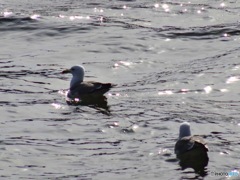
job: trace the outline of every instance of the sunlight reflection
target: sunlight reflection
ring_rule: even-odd
[[[159,4],[154,4],[155,9],[156,8],[159,8]]]
[[[68,19],[72,21],[77,20],[87,20],[91,19],[90,16],[77,16],[79,15],[73,16],[67,16],[59,14],[58,17],[61,18],[70,18]],[[39,15],[32,15],[36,17],[34,18],[38,18],[41,16]]]
[[[83,17],[85,16],[71,16],[68,18],[72,21],[78,19],[76,20],[87,19],[87,20],[91,18],[89,16]]]
[[[30,169],[24,168],[23,167],[22,171],[25,172],[29,170]]]
[[[102,129],[101,130],[102,133],[106,133],[106,130]]]
[[[63,18],[67,17],[65,16],[60,14],[58,17]]]
[[[119,67],[119,65],[120,64],[116,63],[114,65],[115,68]]]
[[[17,148],[14,148],[13,151],[18,152],[22,151],[21,150]]]
[[[206,86],[204,89],[205,93],[208,94],[212,91],[212,87],[210,86]]]
[[[153,156],[155,154],[151,152],[150,151],[149,156]]]
[[[224,37],[228,37],[230,36],[226,33],[224,33],[223,35]]]
[[[226,5],[223,1],[220,5],[221,7],[225,7]]]
[[[166,11],[164,12],[169,12],[170,11],[169,7],[170,6],[166,4],[162,4],[162,8]]]
[[[124,61],[122,61],[118,62],[125,66],[129,66],[133,64],[132,62]]]
[[[59,90],[58,93],[62,95],[67,96],[68,92],[68,90]]]
[[[201,73],[197,75],[197,77],[201,77],[205,75],[204,73]]]
[[[139,126],[135,124],[135,125],[132,126],[132,130],[135,132],[139,127]]]
[[[229,84],[239,81],[240,79],[238,76],[233,76],[229,78],[228,78],[226,82],[226,84]]]
[[[117,68],[121,65],[128,67],[134,64],[132,63],[134,62],[124,61],[120,61],[116,63],[112,66],[115,68]]]
[[[74,16],[70,16],[69,18],[72,22],[75,18]]]
[[[35,14],[29,17],[32,19],[36,19],[35,20],[41,17],[39,16],[41,15]]]
[[[222,155],[226,155],[231,154],[227,151],[223,151],[225,152],[221,152],[218,154]]]
[[[172,91],[168,90],[164,91],[158,92],[158,95],[172,95],[174,93]]]
[[[63,106],[57,103],[52,103],[51,105],[56,109],[63,109]]]
[[[220,92],[228,92],[230,90],[226,89],[220,89]]]
[[[166,154],[164,155],[168,154],[171,154],[171,151],[168,149],[164,148],[160,148],[158,152],[158,154]]]
[[[183,94],[187,94],[185,93],[189,92],[189,89],[182,89],[179,91]]]
[[[97,12],[103,13],[105,11],[103,9],[99,9],[95,7],[94,10],[95,13],[99,13]]]
[[[113,126],[119,126],[119,123],[117,122],[112,123],[115,125]]]
[[[234,71],[239,69],[239,66],[235,66],[232,70],[234,70]]]
[[[6,11],[2,13],[4,17],[9,17],[13,15],[13,12]]]

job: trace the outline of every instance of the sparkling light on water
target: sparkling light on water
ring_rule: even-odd
[[[239,81],[240,79],[238,76],[233,76],[231,77],[226,80],[226,84],[229,84]]]
[[[105,11],[103,9],[99,9],[95,7],[94,10],[95,13],[103,13]]]
[[[172,91],[168,90],[164,91],[158,92],[158,95],[172,95],[174,93]]]
[[[59,17],[61,18],[65,18],[66,16],[60,14]]]
[[[13,12],[6,11],[2,13],[4,17],[9,17],[13,15]]]
[[[223,34],[224,37],[228,37],[229,35],[226,33]]]
[[[32,19],[36,19],[40,18],[40,15],[36,14],[33,15],[29,17]]]
[[[220,7],[225,7],[226,5],[223,1],[220,5]]]
[[[156,8],[159,8],[159,4],[154,4],[155,9]]]
[[[55,103],[50,104],[56,109],[63,109],[63,106],[61,104]]]
[[[226,89],[220,89],[221,92],[228,92],[230,90]]]
[[[58,93],[64,96],[67,96],[68,92],[68,90],[59,90]]]
[[[164,10],[165,12],[169,12],[170,11],[169,7],[170,6],[166,4],[162,4],[161,6]],[[161,5],[157,3],[155,4],[154,5],[155,8],[159,8],[160,6]]]
[[[71,21],[76,20],[80,20],[82,19],[87,20],[91,18],[89,16],[83,17],[85,16],[71,16],[69,18]]]
[[[169,12],[170,11],[169,7],[170,6],[166,4],[162,4],[162,8],[166,11],[164,12]]]
[[[164,148],[160,148],[158,152],[158,154],[171,154],[171,151],[168,149]]]
[[[185,94],[189,92],[189,89],[182,89],[179,91],[183,94]]]
[[[232,70],[236,71],[237,69],[238,71],[240,66],[235,66]]]
[[[212,91],[212,87],[210,86],[206,86],[204,89],[205,93],[208,94]]]
[[[121,65],[128,67],[132,65],[133,63],[129,61],[119,61],[119,62],[114,64],[113,67],[116,68],[117,68]]]
[[[132,130],[135,132],[139,127],[139,126],[135,124],[135,125],[132,126]]]

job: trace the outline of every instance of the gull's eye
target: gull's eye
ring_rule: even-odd
[[[76,68],[71,68],[71,71],[74,71],[75,69]]]

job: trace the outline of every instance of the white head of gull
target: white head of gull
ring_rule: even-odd
[[[69,69],[63,71],[62,73],[71,73],[73,77],[72,78],[70,84],[70,88],[74,86],[75,84],[83,82],[85,71],[84,67],[79,65],[80,66],[73,66]]]
[[[187,122],[183,122],[185,123],[182,123],[179,129],[179,139],[180,139],[187,136],[191,136],[190,125],[191,124]]]

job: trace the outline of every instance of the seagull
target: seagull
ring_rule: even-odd
[[[184,169],[190,167],[197,171],[203,170],[206,165],[207,167],[208,161],[209,159],[207,154],[208,148],[206,142],[204,142],[203,138],[199,136],[193,135],[195,136],[191,136],[190,124],[187,122],[185,122],[180,125],[179,133],[179,137],[175,145],[175,146],[174,150],[177,157],[180,161],[180,166]]]
[[[94,96],[102,96],[113,87],[117,85],[110,83],[103,83],[91,81],[83,81],[85,72],[85,70],[83,66],[77,65],[78,66],[73,66],[69,69],[62,71],[63,74],[70,73],[71,73],[73,77],[72,78],[70,84],[70,88],[68,92],[67,97],[71,99],[87,97]]]

